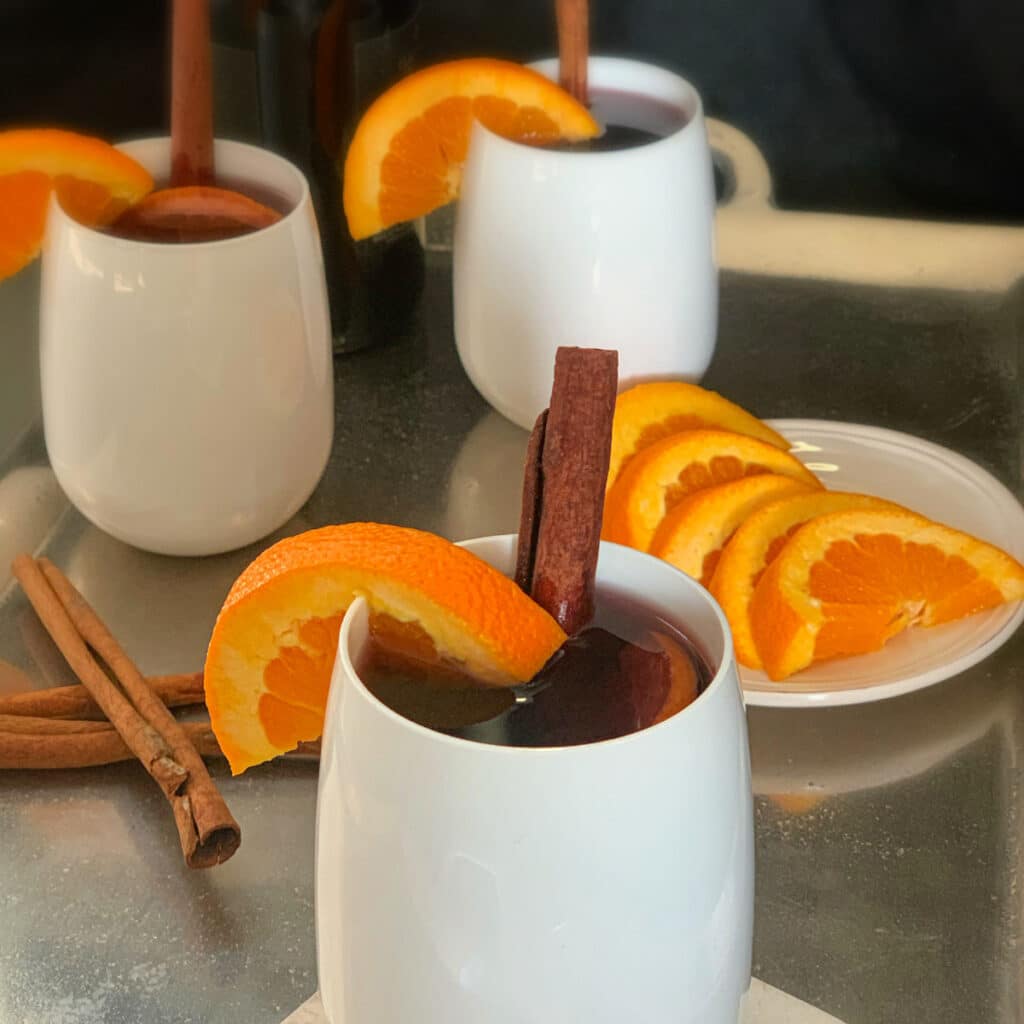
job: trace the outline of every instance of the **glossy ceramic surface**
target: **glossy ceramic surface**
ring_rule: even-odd
[[[238,143],[217,141],[217,171],[228,180],[254,183],[280,196],[289,213],[268,229],[226,241],[175,245],[130,241],[82,227],[52,202],[44,253],[41,291],[40,352],[44,428],[48,455],[61,486],[81,512],[111,535],[146,550],[175,555],[203,555],[233,549],[265,536],[292,516],[316,486],[329,456],[333,431],[333,380],[326,296],[318,235],[305,178],[290,163],[266,151]],[[168,139],[128,143],[122,147],[160,178],[168,164]]]
[[[555,151],[508,142],[478,125],[474,128],[457,208],[454,247],[455,336],[460,359],[473,384],[493,407],[521,427],[530,427],[550,396],[554,352],[560,344],[618,348],[622,382],[669,376],[700,380],[714,352],[717,321],[717,278],[713,255],[714,184],[701,102],[693,86],[672,73],[642,63],[610,58],[591,58],[589,72],[592,87],[648,96],[681,109],[689,117],[685,126],[659,141],[627,150],[593,153]],[[550,77],[558,73],[556,61],[535,65]]]
[[[816,473],[828,489],[865,493],[891,500],[938,521],[1002,547],[1019,560],[1024,560],[1024,508],[1007,488],[983,468],[951,450],[903,433],[864,425],[810,420],[773,420],[771,424],[794,444],[794,454]],[[940,627],[908,630],[894,638],[878,653],[817,663],[783,682],[773,682],[762,672],[740,666],[740,674],[747,704],[793,707],[857,703],[894,697],[946,680],[990,655],[1010,638],[1024,619],[1024,603],[1014,602]]]
[[[603,743],[548,749],[502,747],[455,739],[411,723],[370,696],[352,668],[368,636],[366,605],[357,601],[344,619],[326,719],[318,798],[316,890],[318,962],[321,996],[330,1022],[373,1021],[377,1024],[536,1024],[552,1020],[658,1024],[735,1024],[749,979],[753,912],[752,812],[746,726],[727,625],[718,607],[699,586],[664,563],[621,547],[603,545],[597,579],[682,625],[718,669],[708,689],[687,709],[655,727]],[[468,547],[505,572],[513,568],[515,537],[497,537],[467,542]]]

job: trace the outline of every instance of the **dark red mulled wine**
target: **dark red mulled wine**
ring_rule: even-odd
[[[676,105],[644,95],[611,90],[592,89],[590,96],[590,107],[594,116],[605,128],[603,134],[596,138],[575,143],[560,143],[552,147],[561,151],[582,152],[606,152],[628,149],[652,143],[674,133],[686,125],[688,118],[686,112]]]
[[[358,666],[360,677],[376,697],[404,717],[438,731],[466,739],[502,745],[530,747],[569,746],[615,738],[646,728],[683,709],[698,696],[713,675],[704,659],[680,630],[631,600],[605,590],[600,593],[594,624],[568,640],[531,682],[511,689],[487,687],[456,671],[422,661],[373,639],[375,632],[371,621],[371,641]]]

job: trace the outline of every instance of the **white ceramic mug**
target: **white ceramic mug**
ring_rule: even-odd
[[[343,623],[325,721],[318,798],[316,853],[316,916],[319,986],[330,1024],[736,1024],[741,998],[749,983],[753,908],[753,821],[746,723],[728,626],[718,606],[700,586],[662,561],[623,547],[603,543],[597,580],[683,627],[717,669],[705,693],[681,713],[649,729],[603,743],[546,749],[495,746],[449,737],[408,721],[370,695],[353,668],[368,637],[367,608],[361,598],[350,607]],[[514,536],[467,541],[466,546],[505,572],[514,565]]]
[[[278,195],[289,212],[275,225],[234,239],[188,244],[162,244],[125,239],[81,226],[52,201],[44,249],[41,294],[41,377],[45,442],[56,477],[74,505],[101,529],[137,547],[165,554],[204,555],[236,548],[260,539],[287,521],[308,498],[325,469],[333,437],[333,371],[327,301],[318,233],[306,179],[290,162],[257,147],[217,140],[215,154],[218,173],[228,181],[247,182]],[[131,142],[120,147],[162,180],[170,167],[168,138]]]
[[[477,124],[473,131],[456,214],[454,249],[455,336],[460,359],[473,384],[494,408],[520,426],[529,428],[549,400],[555,349],[564,344],[618,349],[621,384],[668,377],[699,381],[710,363],[716,339],[718,289],[713,247],[715,198],[712,166],[700,96],[687,81],[663,69],[630,60],[597,57],[589,60],[590,89],[636,94],[683,111],[686,124],[660,140],[629,149],[589,153],[536,148],[503,139]],[[557,76],[557,60],[534,65],[550,77]]]

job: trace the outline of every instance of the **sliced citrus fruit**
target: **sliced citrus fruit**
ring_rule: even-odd
[[[0,280],[17,272],[38,255],[43,237],[50,193],[55,191],[68,214],[87,226],[102,226],[110,223],[128,207],[146,195],[153,187],[152,177],[141,165],[102,140],[56,129],[14,129],[0,132]]]
[[[798,494],[807,494],[811,489],[802,481],[774,474],[763,474],[743,478],[698,491],[688,496],[667,514],[655,532],[649,551],[707,586],[711,578],[724,547],[736,529],[757,509],[775,500]]]
[[[357,240],[374,234],[390,225],[420,217],[457,197],[474,120],[505,139],[540,144],[594,137],[602,129],[585,107],[557,85],[536,71],[511,62],[480,57],[439,64],[407,76],[380,96],[361,117],[344,164],[344,208],[351,236]]]
[[[816,477],[794,456],[762,441],[732,432],[700,429],[681,432],[659,441],[637,453],[623,470],[605,497],[603,539],[647,551],[657,528],[666,515],[688,495],[703,489],[749,476],[773,473],[801,481],[810,487],[822,487]]]
[[[811,519],[824,514],[859,508],[880,508],[901,509],[898,505],[864,494],[818,490],[775,500],[754,512],[736,530],[722,551],[708,588],[721,606],[730,624],[737,659],[744,666],[754,669],[762,668],[750,627],[749,606],[755,587],[766,567],[777,555],[789,537],[802,525]]]
[[[1024,566],[999,548],[906,510],[856,509],[819,516],[799,528],[768,566],[756,587],[750,605],[752,635],[766,672],[774,680],[782,680],[817,660],[879,650],[889,638],[913,625],[932,626],[970,615],[1006,602],[1024,599]]]
[[[718,394],[691,383],[675,381],[640,384],[621,393],[617,398],[614,417],[608,486],[612,485],[622,469],[637,452],[664,438],[685,430],[715,428],[750,436],[784,450],[791,448],[789,442],[781,435],[741,407]]]
[[[357,595],[366,598],[373,616],[402,624],[382,631],[400,636],[423,657],[425,639],[437,659],[491,685],[507,685],[531,679],[566,638],[554,620],[506,577],[469,552],[431,533],[369,522],[324,527],[280,541],[259,555],[234,583],[217,618],[205,661],[204,684],[213,730],[235,774],[320,735],[340,623],[346,608]]]

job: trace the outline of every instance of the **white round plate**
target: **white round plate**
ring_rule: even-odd
[[[782,419],[768,422],[793,443],[793,453],[818,475],[828,489],[866,493],[891,500],[938,521],[1000,546],[1019,560],[1024,560],[1024,509],[1018,499],[988,472],[966,458],[943,447],[900,432],[863,425],[818,420]],[[817,663],[782,682],[773,682],[761,671],[740,668],[746,704],[779,707],[814,707],[861,703],[894,697],[938,683],[974,665],[1006,643],[1024,617],[1024,603],[1017,602],[936,628],[912,628],[894,638],[880,652]]]

